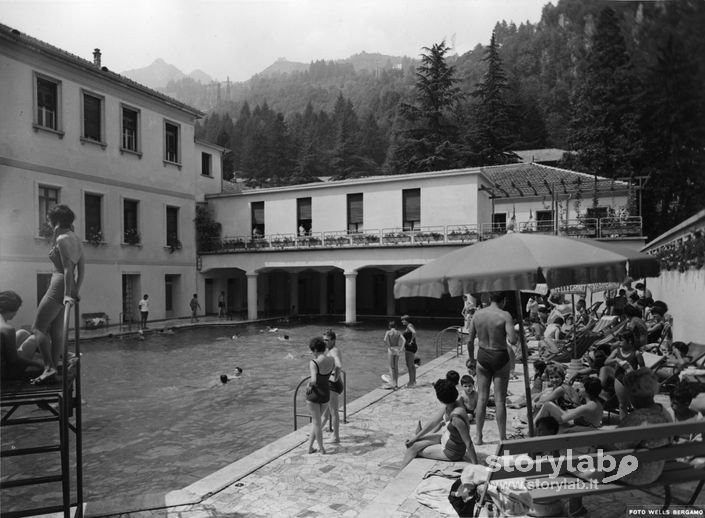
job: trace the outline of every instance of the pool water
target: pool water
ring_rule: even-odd
[[[84,500],[119,499],[129,503],[137,496],[180,489],[293,431],[293,397],[297,384],[308,375],[309,340],[331,326],[330,322],[279,327],[278,332],[268,332],[264,326],[214,327],[180,330],[173,334],[148,334],[142,342],[133,336],[89,341],[82,345]],[[333,325],[347,375],[348,403],[382,384],[380,375],[387,372],[387,354],[382,340],[386,329],[383,322],[348,327]],[[57,496],[48,485],[45,493],[23,487],[2,500],[2,508],[10,510],[21,501],[20,508],[27,507],[27,497],[34,502],[56,502]],[[417,326],[420,358],[425,362],[435,357],[435,339],[442,326],[425,329]],[[19,470],[26,475],[38,468],[24,458],[10,458],[2,476],[17,469],[11,462],[21,462]],[[218,380],[221,374],[232,374],[237,366],[244,368],[243,376],[224,385]],[[49,433],[46,426],[33,431],[23,427],[22,435]],[[299,418],[299,427],[308,425],[308,419]],[[407,372],[402,358],[400,372]],[[303,389],[298,395],[303,403]],[[298,412],[307,413],[304,405]]]

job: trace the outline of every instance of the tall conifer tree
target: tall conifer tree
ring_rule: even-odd
[[[518,140],[516,117],[509,102],[509,89],[507,77],[499,54],[494,32],[483,61],[487,64],[487,69],[482,82],[478,84],[472,95],[478,100],[474,112],[475,126],[469,134],[476,157],[480,165],[491,165],[517,162],[517,157],[511,150],[512,145]]]

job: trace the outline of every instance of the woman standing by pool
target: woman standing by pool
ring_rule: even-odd
[[[405,326],[403,333],[402,333],[405,340],[405,344],[404,349],[405,353],[405,357],[408,373],[408,380],[407,387],[414,387],[416,384],[416,367],[415,360],[418,349],[416,341],[416,331],[414,325],[409,320],[409,316],[404,314],[401,318],[402,325]]]
[[[63,323],[62,312],[65,304],[74,305],[79,297],[79,292],[84,276],[84,258],[81,240],[73,231],[73,223],[75,216],[72,210],[66,205],[56,205],[48,211],[47,217],[53,230],[52,246],[49,252],[49,257],[54,267],[49,286],[38,307],[33,326],[33,336],[27,340],[35,340],[41,352],[44,363],[44,372],[31,382],[37,384],[56,376],[63,339]]]
[[[314,357],[309,364],[310,378],[306,392],[307,404],[311,413],[312,419],[312,430],[309,437],[309,443],[308,452],[313,453],[316,451],[313,446],[314,440],[317,441],[321,454],[325,454],[322,438],[322,416],[328,407],[328,403],[330,398],[329,378],[335,368],[335,361],[332,357],[325,354],[327,349],[326,344],[322,337],[316,337],[310,340],[309,347]]]

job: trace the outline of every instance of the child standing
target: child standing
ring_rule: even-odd
[[[191,322],[197,322],[199,321],[198,316],[198,312],[201,308],[197,297],[197,294],[193,294],[193,297],[189,303],[191,311]]]

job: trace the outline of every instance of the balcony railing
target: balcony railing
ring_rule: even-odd
[[[506,224],[494,223],[421,227],[410,230],[398,227],[350,232],[344,231],[312,232],[305,235],[289,234],[273,234],[255,238],[251,236],[231,236],[209,240],[201,239],[199,253],[218,253],[249,252],[261,250],[295,250],[323,248],[393,247],[406,246],[431,246],[469,244],[482,240],[491,239],[509,232],[553,234],[555,222],[551,221],[526,221]],[[630,217],[628,218],[585,218],[558,221],[558,233],[565,236],[610,239],[629,237],[637,237],[642,235],[642,217]]]

